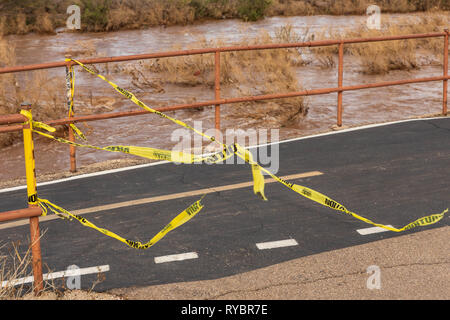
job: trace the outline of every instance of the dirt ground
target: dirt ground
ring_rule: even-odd
[[[412,233],[397,237],[373,242],[366,244],[304,257],[253,271],[213,280],[177,283],[144,287],[136,287],[115,289],[108,292],[85,292],[77,290],[67,292],[62,298],[48,291],[38,298],[29,293],[24,299],[71,300],[212,300],[379,300],[450,300],[450,226]],[[378,279],[379,288],[368,289],[368,283],[373,285],[374,274],[368,272],[369,266],[378,266],[380,271]]]

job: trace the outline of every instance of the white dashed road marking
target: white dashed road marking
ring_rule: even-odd
[[[371,234],[385,232],[390,230],[388,230],[384,228],[378,227],[368,227],[370,228],[358,229],[357,232],[362,235],[367,235]],[[386,225],[389,227],[393,228],[392,225]]]
[[[53,279],[77,276],[106,272],[110,270],[109,265],[98,266],[92,267],[68,270],[57,272],[49,273],[42,276],[44,281]],[[15,286],[34,282],[34,277],[32,276],[16,279],[9,281],[4,281],[1,283],[1,287],[11,286]]]
[[[270,242],[258,243],[256,244],[257,248],[261,250],[277,248],[283,247],[294,246],[298,245],[297,241],[294,239],[289,239],[287,240],[274,241]]]
[[[195,252],[188,252],[190,253],[176,254],[163,256],[157,257],[154,258],[155,263],[159,264],[160,263],[164,263],[169,262],[186,260],[190,259],[194,259],[198,258],[198,254]]]

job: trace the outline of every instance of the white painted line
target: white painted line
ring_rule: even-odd
[[[258,243],[256,244],[257,248],[261,250],[277,248],[283,247],[294,246],[298,245],[297,241],[294,239],[289,239],[287,240],[274,241],[270,242]]]
[[[190,252],[188,253],[178,254],[162,256],[154,258],[155,263],[164,263],[169,262],[186,260],[190,259],[194,259],[198,258],[198,254],[195,252]]]
[[[251,146],[245,147],[245,149],[251,149],[290,142],[308,139],[318,137],[354,131],[361,130],[378,127],[391,125],[400,123],[416,121],[423,121],[437,119],[444,119],[441,117],[430,117],[432,118],[409,119],[377,124],[371,124],[358,127],[350,128],[336,131],[332,131],[313,135],[295,138],[279,141]],[[133,166],[108,170],[86,174],[79,175],[61,179],[46,182],[38,183],[36,187],[48,185],[55,184],[62,182],[80,179],[108,174],[113,173],[158,165],[172,163],[167,161],[160,161],[157,162]],[[0,189],[0,193],[4,193],[13,191],[22,190],[26,189],[26,184],[21,186],[11,187],[10,188]],[[205,156],[213,154],[211,153],[207,153],[202,155]]]
[[[43,276],[43,281],[73,276],[78,276],[97,273],[106,272],[110,270],[109,265],[101,265],[103,266],[98,266],[79,269],[71,269],[64,271],[57,272],[45,274]],[[30,283],[34,281],[34,277],[32,276],[16,279],[9,281],[4,281],[1,283],[1,287],[23,285],[21,284]]]
[[[86,178],[114,173],[148,167],[164,164],[171,163],[168,161],[161,161],[145,164],[128,167],[113,169],[102,171],[85,174],[79,175],[74,176],[66,178],[50,181],[45,182],[37,183],[37,187],[55,184],[63,182],[69,181]],[[27,185],[18,186],[2,189],[1,188],[0,193],[4,193],[14,191],[26,189]]]
[[[294,138],[289,139],[285,140],[268,143],[245,147],[245,149],[252,149],[262,147],[270,146],[270,145],[286,143],[314,138],[343,133],[368,129],[373,128],[398,124],[400,123],[404,123],[416,121],[422,121],[438,119],[446,119],[443,117],[429,117],[431,118],[408,119],[389,122],[383,123],[379,123],[371,124],[355,127],[334,131],[329,131],[312,135]]]
[[[356,230],[359,234],[363,235],[367,235],[371,234],[385,232],[390,230],[384,229],[386,228],[376,227],[368,227],[370,228],[365,228]],[[389,227],[393,228],[393,226],[391,225],[386,225]]]
[[[155,202],[171,200],[180,198],[200,195],[248,187],[253,186],[253,181],[247,182],[228,185],[208,188],[172,194],[132,200],[87,208],[72,211],[73,214],[78,215],[101,211],[110,210],[137,205],[147,204]],[[317,171],[311,171],[313,172],[308,172],[284,176],[280,179],[287,180],[291,180],[322,175],[324,173]],[[0,230],[20,226],[29,224],[29,220],[24,219],[12,222],[0,223]],[[40,218],[40,222],[44,222],[53,220],[60,219],[57,215],[48,215]],[[265,179],[265,183],[275,183],[277,180],[271,179]]]

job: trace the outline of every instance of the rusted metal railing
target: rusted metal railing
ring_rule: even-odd
[[[444,41],[444,48],[443,69],[443,76],[447,78],[443,80],[443,107],[442,114],[445,115],[447,114],[448,94],[448,57],[449,37],[449,30],[447,29],[445,30]]]
[[[175,57],[202,54],[214,54],[215,69],[214,100],[168,106],[155,109],[162,112],[210,106],[214,106],[215,112],[214,122],[216,130],[220,130],[220,109],[221,105],[246,102],[296,97],[337,93],[337,126],[342,128],[343,118],[343,92],[350,91],[427,82],[443,81],[443,96],[442,115],[447,115],[447,107],[448,101],[447,97],[448,85],[448,47],[449,29],[441,32],[382,37],[334,40],[310,41],[306,42],[241,46],[235,46],[199,49],[175,51],[125,56],[107,57],[79,60],[85,64],[91,64],[117,62],[148,59]],[[220,54],[224,52],[296,48],[333,46],[339,46],[338,73],[338,83],[336,88],[326,88],[284,93],[242,97],[222,99],[220,89]],[[415,39],[434,38],[444,37],[444,48],[443,75],[432,77],[380,82],[370,84],[343,86],[344,74],[344,46],[348,44]],[[138,111],[118,112],[85,116],[76,116],[62,119],[46,121],[50,125],[65,125],[73,123],[142,115],[149,111],[136,110]],[[0,70],[0,74],[63,67],[68,68],[77,63],[68,61],[2,68]],[[76,172],[76,154],[74,146],[70,146],[70,171]],[[21,130],[22,126],[17,125],[0,128],[0,133]],[[69,140],[74,141],[73,131],[69,126]]]
[[[443,98],[442,115],[447,115],[448,93],[448,49],[449,29],[441,32],[392,36],[334,40],[328,40],[275,44],[244,46],[235,46],[186,50],[155,53],[86,59],[79,60],[85,64],[107,63],[149,59],[205,54],[215,54],[215,60],[215,96],[214,100],[185,104],[174,105],[155,109],[162,112],[210,106],[215,106],[215,116],[214,121],[216,130],[220,130],[220,105],[257,101],[305,96],[337,93],[337,126],[341,127],[343,123],[343,92],[350,91],[418,83],[443,81]],[[221,98],[220,79],[221,72],[220,67],[221,53],[227,52],[294,48],[332,46],[339,45],[338,66],[338,82],[336,88],[325,88],[284,93],[230,98],[226,99]],[[343,86],[344,74],[344,45],[363,43],[414,39],[435,38],[444,37],[444,48],[443,75],[439,76],[380,82],[370,84]],[[137,110],[139,111],[117,112],[85,116],[76,116],[62,119],[47,121],[48,125],[64,125],[74,123],[141,115],[149,113],[147,111]],[[13,67],[1,68],[0,74],[63,67],[68,68],[76,63],[68,61],[64,61]],[[70,145],[70,163],[71,171],[76,171],[76,156],[74,147]],[[0,133],[21,130],[21,126],[0,127]],[[69,140],[73,140],[73,131],[69,129]]]
[[[43,281],[42,264],[40,240],[39,218],[42,214],[42,210],[37,204],[36,178],[35,169],[34,147],[32,135],[31,124],[27,123],[22,125],[24,146],[25,164],[27,182],[28,208],[4,212],[0,212],[0,222],[12,221],[22,219],[29,219],[30,229],[30,245],[32,256],[32,266],[34,281],[34,291],[37,296],[43,289]],[[23,123],[27,121],[26,116],[20,115],[0,115],[0,125],[7,125],[17,123]],[[21,106],[23,110],[31,111],[31,104],[25,103]]]
[[[214,100],[185,104],[174,105],[155,109],[162,112],[210,106],[215,106],[215,116],[214,121],[216,130],[220,130],[220,106],[228,104],[305,96],[337,93],[337,126],[341,128],[343,120],[343,92],[366,89],[429,82],[443,81],[443,98],[442,115],[447,115],[448,93],[448,57],[449,29],[443,32],[395,36],[352,39],[313,41],[307,42],[243,46],[235,46],[166,52],[146,54],[87,59],[79,60],[85,64],[109,63],[136,60],[173,57],[203,54],[214,54],[215,70]],[[338,80],[337,87],[306,90],[295,92],[231,98],[226,99],[221,97],[220,79],[221,73],[220,65],[221,53],[240,51],[330,46],[337,45],[339,49],[338,60]],[[444,37],[444,48],[443,75],[439,76],[373,83],[370,84],[343,86],[344,72],[344,45],[350,44],[413,39],[433,38]],[[0,115],[0,133],[19,131],[23,130],[29,208],[0,213],[0,222],[30,218],[31,245],[33,258],[34,290],[37,295],[43,288],[41,252],[39,238],[39,217],[42,211],[36,204],[37,197],[32,134],[30,124],[24,124],[27,119],[21,115]],[[149,113],[148,111],[137,110],[133,111],[80,116],[71,116],[67,118],[46,121],[46,123],[53,126],[141,115]],[[69,68],[76,63],[69,61],[64,61],[21,66],[0,68],[0,74],[64,67]],[[70,157],[71,171],[76,171],[76,155],[74,146],[70,146]],[[69,128],[69,140],[74,141],[73,130]],[[24,104],[23,109],[30,109],[29,104]]]

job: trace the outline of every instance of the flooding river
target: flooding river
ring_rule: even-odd
[[[175,47],[182,49],[187,48],[201,37],[211,40],[221,40],[224,45],[237,43],[243,36],[250,38],[258,35],[263,29],[273,35],[277,28],[290,24],[296,33],[303,34],[331,27],[338,30],[358,27],[366,21],[366,17],[354,16],[316,16],[312,17],[271,17],[259,22],[247,23],[237,20],[212,21],[188,26],[159,27],[142,30],[122,31],[110,33],[59,33],[55,35],[39,35],[9,36],[10,41],[15,45],[18,65],[31,64],[63,60],[66,49],[75,45],[79,41],[88,41],[95,44],[97,52],[107,56],[135,54],[166,51],[171,50]],[[343,123],[350,126],[404,119],[420,115],[440,112],[442,105],[442,82],[429,83],[347,92],[343,95],[344,108]],[[170,148],[178,142],[170,140],[177,126],[154,115],[89,122],[89,129],[80,123],[80,128],[88,134],[89,143],[101,146],[116,144],[147,146],[159,148]],[[309,114],[296,124],[286,128],[279,128],[279,138],[283,139],[328,131],[336,122],[336,94],[307,97]],[[214,99],[214,88],[164,85],[164,93],[139,92],[137,96],[150,106],[158,106]],[[344,85],[349,85],[418,77],[442,76],[442,66],[425,66],[417,71],[395,71],[385,75],[367,75],[360,73],[356,62],[346,56],[345,64]],[[119,94],[101,80],[85,73],[77,72],[75,103],[78,95],[88,91],[94,97],[106,97],[107,108],[103,112],[139,109],[135,105],[122,99]],[[69,170],[69,146],[37,139],[36,146],[36,168],[38,174]],[[295,69],[304,89],[331,87],[337,86],[337,67],[325,69],[315,62]],[[11,146],[2,148],[0,155],[0,180],[24,178],[23,145],[19,142]],[[170,113],[174,117],[191,124],[195,121],[202,121],[203,129],[213,128],[214,113],[212,107],[199,110],[182,110]],[[79,167],[107,160],[129,158],[116,153],[102,152],[83,148],[77,150],[77,163]],[[247,119],[232,120],[226,117],[233,110],[231,105],[222,107],[222,129],[244,127],[248,124]],[[116,73],[111,75],[112,80],[127,87],[131,76],[124,74]],[[64,68],[50,70],[51,75],[61,78],[60,88],[54,88],[64,94]],[[84,107],[76,115],[89,114]],[[230,98],[225,89],[222,93],[223,98]]]

